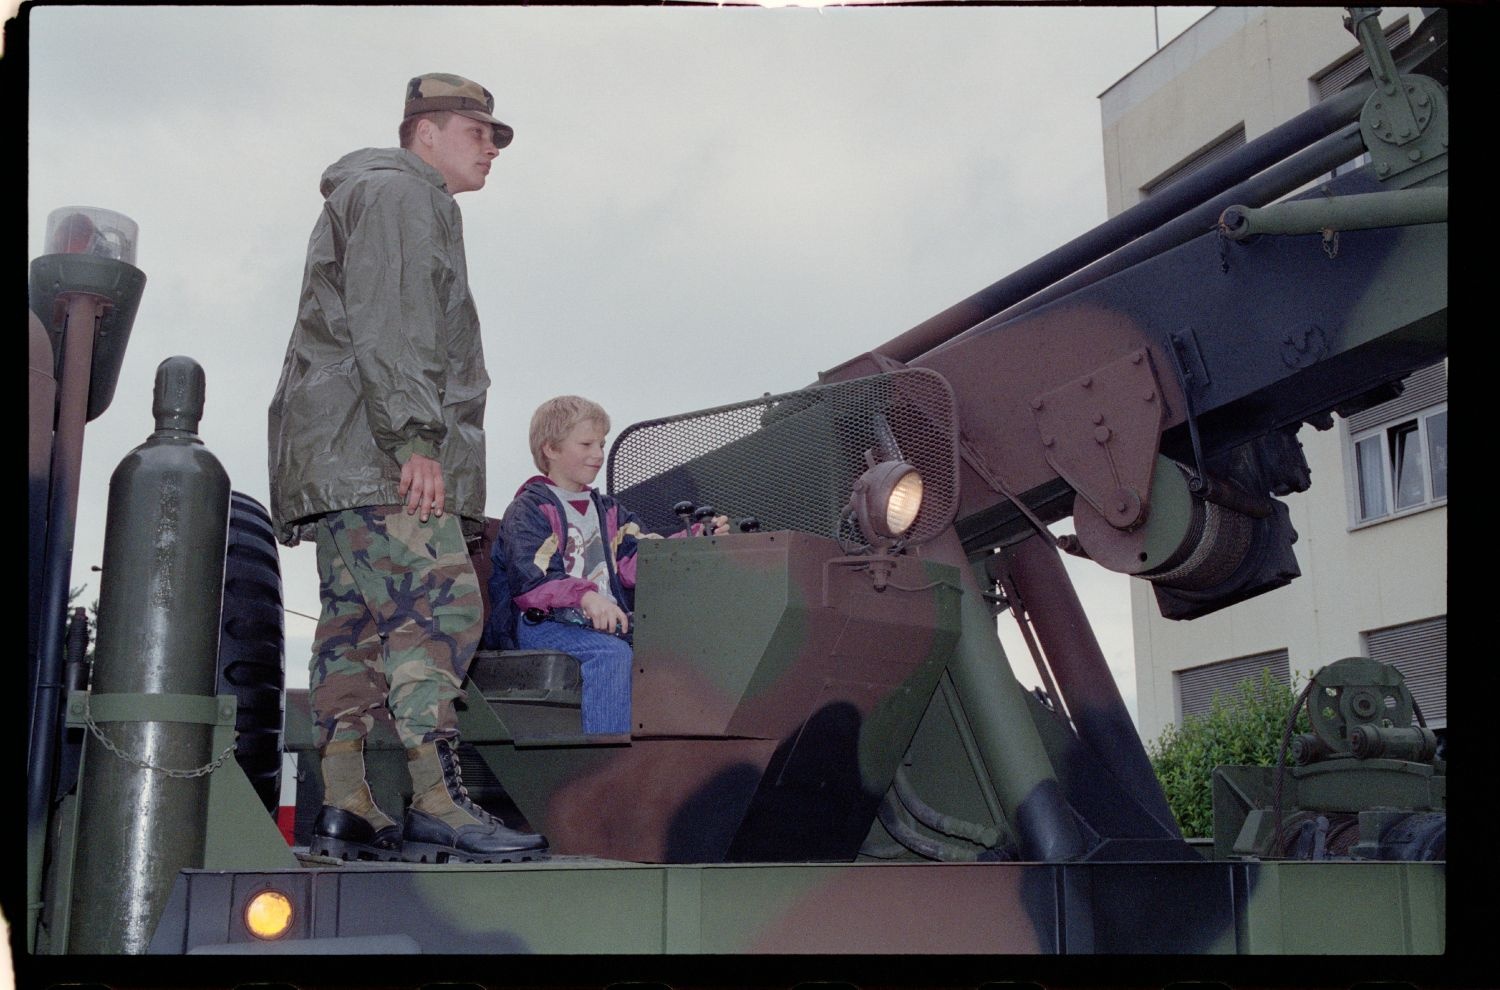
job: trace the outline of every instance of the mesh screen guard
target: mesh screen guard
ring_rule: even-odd
[[[923,478],[923,503],[907,539],[915,543],[932,537],[951,524],[957,508],[959,478],[958,417],[953,391],[941,374],[925,369],[906,369],[634,424],[623,431],[611,448],[607,470],[608,490],[639,516],[645,529],[666,534],[683,528],[672,507],[681,500],[710,506],[733,519],[754,515],[763,530],[793,530],[834,538],[854,483],[867,468],[865,451],[873,451],[877,460],[905,459]],[[846,544],[868,545],[850,519],[839,534]]]

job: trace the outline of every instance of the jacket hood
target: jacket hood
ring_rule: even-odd
[[[413,152],[400,148],[368,148],[349,153],[328,167],[321,176],[320,191],[325,198],[331,195],[339,186],[353,177],[381,171],[395,171],[417,176],[446,191],[446,185],[441,173],[425,162]]]

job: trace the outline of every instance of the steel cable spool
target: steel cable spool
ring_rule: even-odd
[[[1280,832],[1281,848],[1287,851],[1287,855],[1294,858],[1348,858],[1360,836],[1358,814],[1314,811],[1299,811],[1288,816]],[[1308,847],[1306,857],[1294,855],[1298,848],[1298,840],[1305,830],[1314,835],[1320,828],[1323,832],[1321,856],[1314,847]]]
[[[1240,565],[1249,550],[1253,534],[1254,519],[1231,508],[1193,497],[1190,501],[1191,521],[1186,535],[1175,554],[1161,568],[1139,575],[1156,584],[1191,590],[1210,588],[1228,579]]]
[[[1257,519],[1238,508],[1195,493],[1193,474],[1186,466],[1159,455],[1152,476],[1149,511],[1143,523],[1133,527],[1116,527],[1081,493],[1074,498],[1074,514],[1077,536],[1088,556],[1106,567],[1150,581],[1156,585],[1189,592],[1211,590],[1232,578],[1251,552],[1255,542]]]

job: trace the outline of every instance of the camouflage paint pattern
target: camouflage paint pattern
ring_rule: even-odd
[[[784,531],[642,543],[636,606],[633,735],[612,746],[585,746],[581,737],[480,747],[513,800],[559,855],[593,855],[640,862],[714,862],[749,859],[853,859],[872,824],[876,809],[929,702],[957,635],[959,588],[954,569],[908,557],[896,558],[885,590],[876,590],[869,557],[843,557],[835,541]],[[464,729],[471,743],[495,738],[491,732]],[[481,717],[471,704],[465,719]]]
[[[868,954],[891,958],[911,954],[990,955],[1001,972],[1016,964],[1009,956],[1187,954],[1376,956],[1389,966],[1397,955],[1437,956],[1445,950],[1444,864],[1220,862],[1042,864],[1034,863],[904,863],[647,865],[578,859],[539,864],[422,866],[389,864],[242,873],[189,870],[182,874],[151,952],[175,954],[206,946],[254,944],[242,920],[247,899],[269,887],[286,893],[294,907],[290,939],[378,938],[390,941],[372,952],[415,951],[448,955],[539,954]],[[337,951],[336,945],[299,947],[284,946],[305,953]],[[413,907],[392,912],[393,902]]]
[[[454,705],[482,630],[482,598],[457,516],[431,516],[425,523],[399,506],[361,507],[323,516],[317,523],[318,570],[323,611],[313,646],[309,689],[319,745],[366,737],[378,721],[391,722],[405,748],[458,734]]]

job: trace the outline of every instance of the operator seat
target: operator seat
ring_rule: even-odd
[[[533,650],[482,650],[476,652],[467,676],[518,739],[581,736],[581,677],[579,661],[567,653]],[[499,532],[500,520],[487,516],[481,538],[471,550],[471,560],[479,580],[486,624],[490,614],[489,580],[492,566],[490,554]]]

